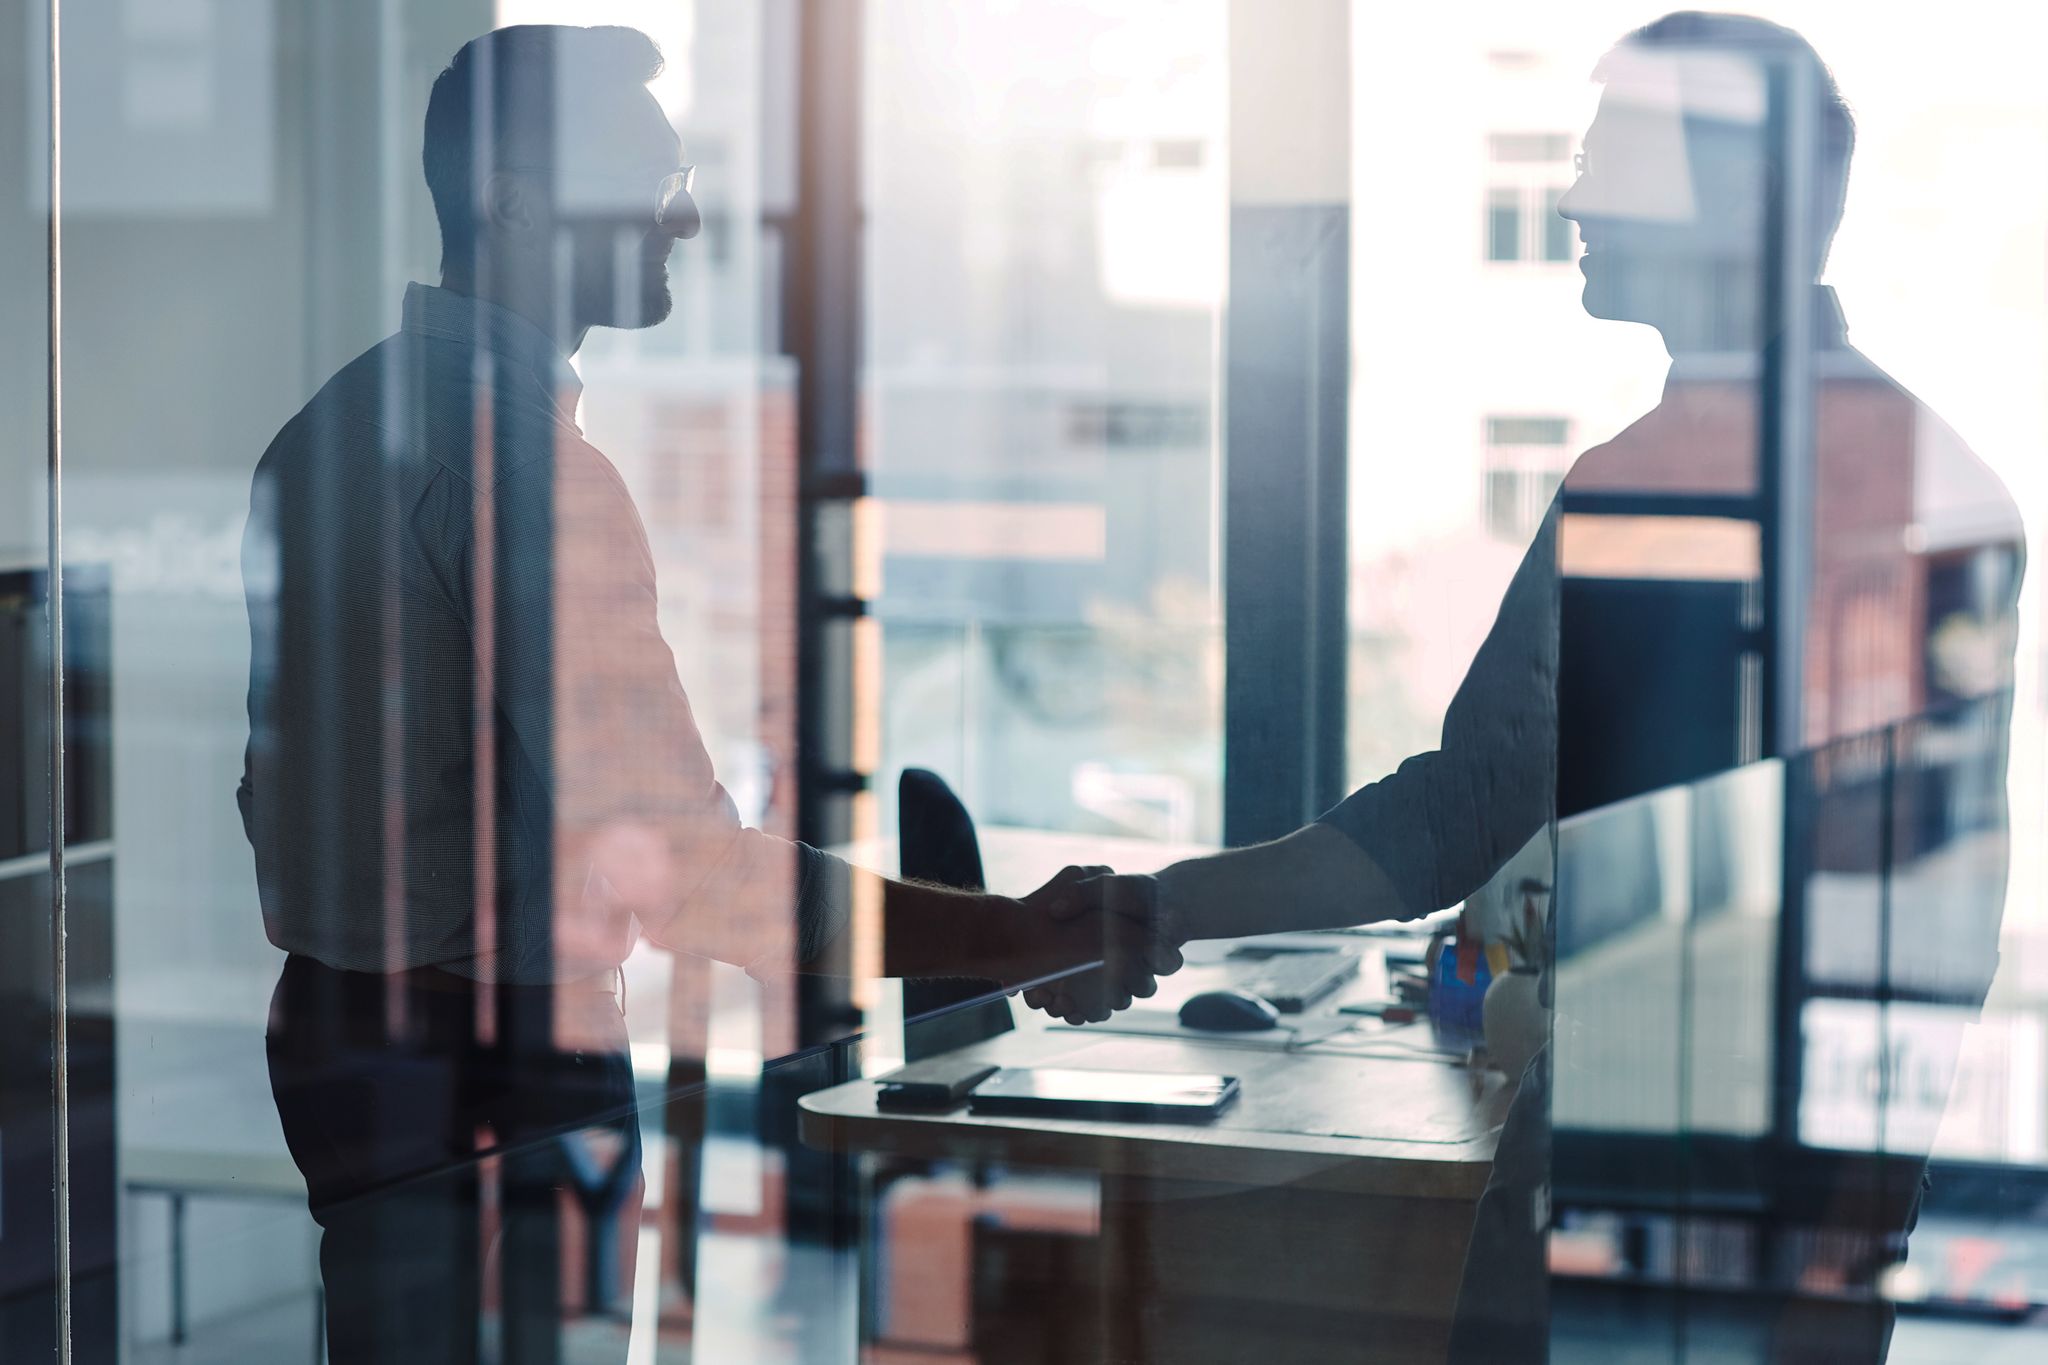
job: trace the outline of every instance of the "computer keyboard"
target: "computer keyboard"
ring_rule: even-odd
[[[1239,977],[1232,983],[1234,988],[1264,998],[1282,1013],[1299,1013],[1334,991],[1358,973],[1360,958],[1356,953],[1340,950],[1313,950],[1305,951],[1275,951],[1245,964]]]

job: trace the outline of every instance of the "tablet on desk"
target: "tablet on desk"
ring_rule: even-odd
[[[969,1111],[975,1115],[1083,1118],[1127,1122],[1204,1122],[1216,1116],[1239,1095],[1238,1078],[1229,1076],[1044,1068],[1004,1068],[973,1091]]]

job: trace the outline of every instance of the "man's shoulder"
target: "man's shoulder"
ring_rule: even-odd
[[[2022,521],[2018,505],[2002,477],[1941,414],[1899,380],[1857,352],[1852,352],[1866,369],[1861,372],[1867,383],[1876,385],[1889,398],[1891,425],[1911,442],[1902,453],[1911,470],[1910,504],[1917,538],[1931,551],[1998,542],[2022,543]]]
[[[313,447],[345,450],[360,446],[383,449],[384,453],[419,449],[420,409],[425,401],[427,357],[415,353],[402,332],[380,341],[335,371],[278,432],[265,456],[270,463]]]
[[[1932,407],[1861,352],[1843,346],[1817,357],[1814,414],[1821,480],[1888,478],[1898,481],[1896,507],[1932,535],[2019,536],[2019,509],[2002,479]],[[1761,408],[1755,380],[1706,377],[1674,378],[1655,407],[1573,460],[1562,484],[1566,495],[1613,493],[1747,494],[1755,486]]]
[[[581,436],[561,422],[542,391],[522,373],[507,374],[503,366],[479,366],[477,348],[436,336],[402,330],[380,341],[338,369],[275,437],[265,459],[271,465],[310,449],[378,455],[387,465],[427,472],[443,470],[468,483],[500,483],[581,444]]]

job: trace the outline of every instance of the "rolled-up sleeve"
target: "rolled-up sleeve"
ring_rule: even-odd
[[[663,946],[760,970],[781,970],[814,958],[845,927],[849,914],[851,869],[822,851],[747,826],[716,775],[659,624],[654,561],[639,514],[614,468],[589,446],[571,442],[551,460],[508,476],[493,499],[496,603],[498,700],[521,765],[543,775],[551,817],[554,938],[571,952],[587,938],[596,958],[629,949],[633,922]]]

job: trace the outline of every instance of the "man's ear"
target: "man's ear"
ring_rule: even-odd
[[[488,177],[483,185],[482,204],[484,220],[489,227],[499,232],[519,232],[531,230],[535,222],[531,185],[519,176],[507,173],[497,173]]]

